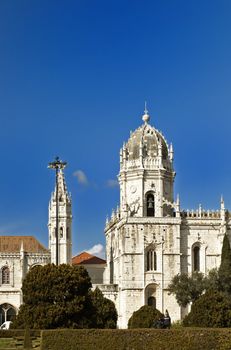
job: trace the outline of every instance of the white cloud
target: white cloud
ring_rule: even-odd
[[[113,179],[108,179],[110,180],[107,180],[106,186],[109,188],[114,188],[119,186],[119,185],[118,181]]]
[[[73,173],[73,177],[74,175],[77,179],[78,183],[83,185],[87,185],[89,184],[86,174],[81,170],[77,170]]]
[[[88,253],[94,255],[95,255],[101,258],[105,259],[105,253],[104,246],[101,244],[97,244],[95,245],[91,248],[87,250]]]

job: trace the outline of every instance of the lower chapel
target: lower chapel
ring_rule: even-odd
[[[36,265],[42,265],[56,261],[56,240],[55,236],[57,213],[59,218],[58,235],[58,257],[59,263],[81,264],[86,267],[92,279],[93,287],[98,285],[104,295],[115,303],[118,314],[118,328],[126,328],[131,314],[145,304],[152,305],[163,312],[167,309],[173,321],[182,319],[189,310],[178,306],[174,296],[168,294],[168,285],[173,276],[179,273],[191,273],[196,270],[207,274],[211,269],[219,266],[223,239],[225,232],[230,236],[231,224],[231,215],[225,208],[223,199],[221,199],[219,211],[204,210],[200,207],[194,211],[181,210],[179,197],[174,198],[174,181],[175,175],[173,146],[168,144],[162,133],[149,124],[150,116],[145,109],[142,125],[130,134],[128,141],[124,143],[120,151],[120,168],[118,178],[120,189],[120,205],[112,214],[111,218],[106,220],[105,232],[106,244],[106,261],[84,252],[76,257],[72,257],[72,212],[71,198],[66,186],[63,169],[58,170],[57,183],[49,204],[49,219],[48,223],[49,247],[45,247],[32,236],[0,236],[0,323],[13,318],[17,312],[22,300],[21,288],[23,279],[29,269]],[[56,189],[58,193],[58,210],[56,206]]]

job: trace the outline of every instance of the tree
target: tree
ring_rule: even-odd
[[[102,293],[99,289],[98,286],[91,294],[92,304],[93,302],[93,307],[95,308],[94,319],[94,328],[116,328],[117,320],[117,312],[115,306],[115,304],[110,300],[104,297]]]
[[[23,348],[26,350],[31,350],[32,348],[32,340],[30,336],[30,331],[27,327],[25,330],[24,337]]]
[[[169,293],[170,294],[174,294],[176,298],[177,302],[180,306],[186,307],[190,302],[194,302],[196,300],[201,296],[204,291],[206,287],[206,282],[207,284],[209,283],[205,281],[205,279],[202,273],[198,272],[193,272],[192,277],[187,274],[178,274],[174,276],[171,282],[168,287]]]
[[[231,327],[231,302],[229,298],[223,293],[216,291],[210,290],[204,294],[197,300],[193,304],[190,313],[184,318],[183,323],[184,326],[207,327]]]
[[[86,270],[81,266],[72,266],[63,264],[58,266],[51,264],[43,266],[36,266],[29,271],[24,280],[22,285],[23,299],[23,303],[20,309],[17,317],[14,323],[14,328],[34,328],[45,329],[62,327],[79,328],[87,328],[91,326],[91,317],[93,313],[93,307],[89,292],[91,287],[91,283],[90,278]]]
[[[218,269],[216,268],[209,270],[207,277],[206,275],[204,278],[205,286],[205,290],[208,291],[218,291],[220,290],[219,283]]]
[[[152,306],[144,305],[146,306],[143,306],[138,310],[134,312],[133,313],[128,322],[128,328],[149,328],[153,327],[154,323],[155,323],[161,318],[163,318],[163,314],[158,310]]]
[[[169,294],[174,294],[179,305],[185,307],[188,303],[192,302],[192,308],[190,313],[186,317],[184,321],[184,325],[211,327],[226,327],[230,325],[229,319],[231,315],[229,311],[231,304],[231,250],[228,236],[225,234],[223,241],[221,260],[221,264],[218,270],[214,269],[209,272],[208,276],[203,276],[203,274],[198,272],[194,272],[191,277],[186,274],[179,275],[174,276],[169,286]]]
[[[219,282],[219,286],[220,290],[230,296],[231,294],[231,252],[229,240],[227,234],[224,235],[222,250],[221,259],[221,263],[218,272]]]

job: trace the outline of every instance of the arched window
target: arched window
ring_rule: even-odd
[[[7,321],[13,321],[15,319],[16,315],[16,309],[11,305],[6,303],[1,305],[0,306],[0,324],[1,324]]]
[[[41,266],[42,268],[42,265],[38,263],[33,264],[30,268],[31,269],[35,268],[36,267]]]
[[[200,248],[199,246],[195,246],[193,249],[193,271],[200,271]]]
[[[7,311],[7,320],[9,321],[13,321],[15,319],[16,315],[16,310],[12,307],[10,307]]]
[[[157,269],[157,255],[155,251],[153,250],[148,250],[147,253],[147,257],[146,255],[147,261],[147,271],[156,271]]]
[[[151,306],[152,306],[156,308],[157,301],[156,294],[156,290],[157,286],[155,284],[152,284],[148,285],[145,289],[145,304]]]
[[[8,267],[9,266],[4,266],[2,269],[2,284],[10,284],[10,271]]]
[[[156,298],[152,296],[148,297],[148,306],[154,306],[152,307],[156,308]]]
[[[155,215],[155,208],[154,195],[152,193],[148,193],[146,197],[146,206],[147,216],[150,217],[154,217]]]

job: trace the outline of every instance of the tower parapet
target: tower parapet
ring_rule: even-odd
[[[225,224],[229,215],[229,213],[225,208],[223,197],[221,197],[220,205],[220,209],[215,210],[207,209],[207,210],[201,207],[203,206],[200,203],[198,209],[194,209],[188,210],[190,209],[180,211],[180,215],[182,218],[189,219],[194,219],[192,218],[199,219],[217,219],[221,220],[221,224]]]

